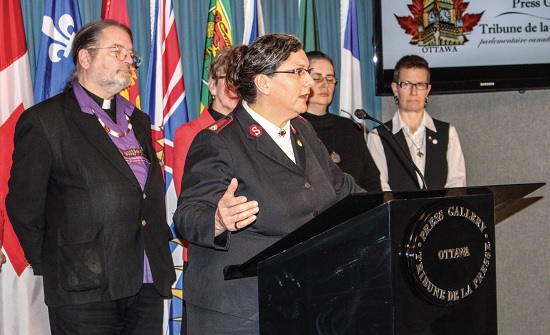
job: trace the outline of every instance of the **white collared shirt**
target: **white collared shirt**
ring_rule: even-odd
[[[426,150],[426,128],[427,128],[437,133],[432,117],[425,111],[421,124],[415,132],[411,133],[409,129],[406,125],[397,110],[392,119],[392,133],[395,134],[403,129],[404,135],[407,142],[409,151],[413,160],[421,172],[425,174]],[[465,163],[458,135],[454,126],[450,125],[449,130],[449,140],[447,150],[447,156],[448,170],[445,188],[460,187],[466,186],[466,174]],[[380,172],[381,186],[383,191],[391,191],[389,184],[389,176],[386,158],[383,146],[379,135],[376,129],[369,133],[367,141],[367,146]],[[420,186],[423,185],[420,176],[416,175]],[[419,150],[423,153],[422,158],[417,154]]]
[[[252,110],[248,104],[244,101],[241,102],[244,108],[256,122],[258,122],[264,130],[293,162],[296,163],[296,159],[294,153],[291,140],[290,130],[290,121],[288,121],[282,129],[278,127],[257,113]],[[285,133],[284,137],[279,135],[279,134],[283,129]]]

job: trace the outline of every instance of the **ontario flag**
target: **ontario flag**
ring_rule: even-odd
[[[211,0],[208,14],[207,27],[205,47],[203,67],[201,86],[200,111],[201,115],[205,107],[209,105],[211,96],[208,87],[208,68],[211,62],[216,55],[218,51],[228,46],[232,46],[233,44],[232,30],[231,26],[232,18],[229,0]]]
[[[363,108],[363,104],[361,78],[361,71],[357,20],[356,5],[356,0],[341,0],[341,58],[340,101],[340,110],[353,114],[356,109]],[[341,112],[341,116],[349,118],[348,114]]]
[[[46,2],[42,24],[42,32],[38,56],[34,84],[34,95],[35,103],[38,103],[55,95],[63,91],[72,72],[75,66],[72,59],[71,47],[76,33],[82,26],[79,8],[78,4],[78,0],[47,0]]]
[[[173,5],[171,0],[151,0],[152,28],[152,40],[150,60],[148,72],[147,95],[144,111],[149,114],[151,120],[153,143],[164,172],[167,223],[170,227],[174,237],[170,243],[177,279],[172,289],[173,299],[165,303],[165,311],[164,334],[180,334],[184,312],[183,297],[183,242],[173,224],[172,217],[177,205],[177,198],[172,175],[173,159],[173,142],[176,129],[181,125],[188,122],[188,118],[183,73]]]
[[[27,265],[24,254],[7,215],[5,205],[5,200],[8,190],[8,181],[12,163],[13,141],[15,126],[18,119],[22,112],[33,104],[33,95],[29,63],[20,0],[2,0],[0,4],[0,54],[0,229],[0,249],[8,257],[8,262],[3,266],[0,275],[0,334],[50,334],[47,310],[43,295],[42,277],[33,275],[32,270]]]
[[[123,24],[130,28],[130,22],[127,9],[126,0],[103,0],[102,4],[102,8],[101,15],[102,19],[111,19]],[[137,75],[135,66],[132,69],[132,77],[130,85],[119,93],[133,104],[141,110],[141,100],[139,92]]]

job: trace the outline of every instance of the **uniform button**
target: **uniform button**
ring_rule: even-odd
[[[312,187],[310,186],[312,186],[310,182],[306,182],[304,185],[306,189],[307,188],[308,189]]]
[[[316,210],[312,212],[312,215],[315,217],[319,215],[319,212]]]
[[[142,219],[141,224],[143,227],[147,224],[146,221],[147,220],[143,220]]]
[[[143,193],[143,199],[146,199],[147,196],[146,193]]]

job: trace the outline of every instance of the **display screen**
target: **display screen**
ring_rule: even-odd
[[[374,40],[377,95],[390,95],[393,78],[393,70],[398,60],[405,55],[415,54],[424,57],[429,63],[431,70],[432,93],[451,93],[550,88],[550,0],[533,0],[529,1],[511,0],[376,0],[374,2],[375,28]]]

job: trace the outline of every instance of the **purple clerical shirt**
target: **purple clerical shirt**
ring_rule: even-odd
[[[119,136],[108,133],[110,138],[117,147],[125,160],[133,172],[143,191],[147,180],[150,163],[143,151],[134,133],[133,129],[130,129],[130,123],[129,119],[136,107],[118,93],[115,97],[116,101],[116,123],[114,123],[104,110],[86,93],[77,80],[73,84],[73,89],[78,102],[83,113],[95,115],[104,128],[108,127],[114,134],[127,134],[123,136]],[[143,283],[153,283],[152,274],[147,256],[144,249],[144,260]]]

